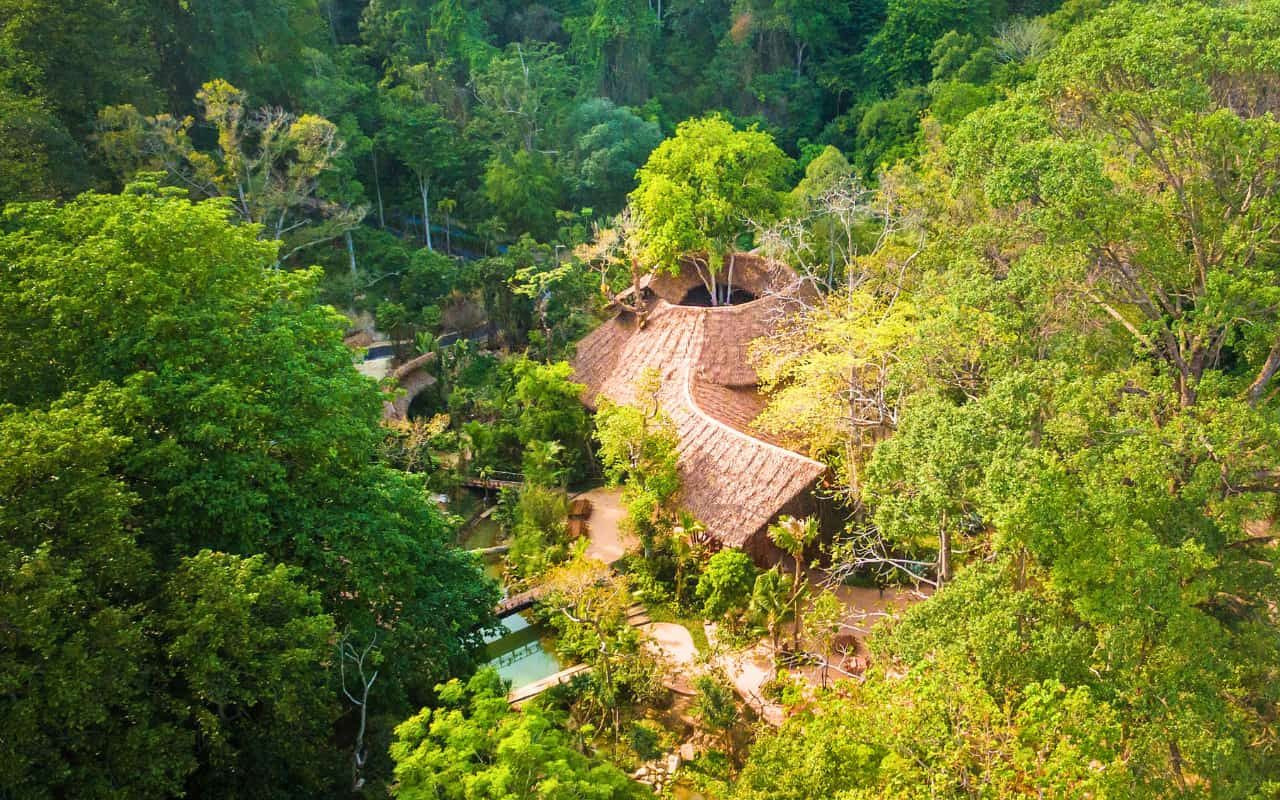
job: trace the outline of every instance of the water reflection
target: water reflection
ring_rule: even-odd
[[[511,682],[514,688],[551,676],[565,667],[552,648],[553,632],[548,626],[532,623],[522,614],[514,614],[501,620],[505,631],[486,638],[486,664],[495,667],[501,677]],[[489,518],[476,523],[463,537],[462,546],[467,549],[491,548],[496,542],[500,532],[498,524]],[[501,556],[490,556],[486,558],[485,573],[501,581]]]

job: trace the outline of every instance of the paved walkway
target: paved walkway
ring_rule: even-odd
[[[775,675],[771,650],[766,639],[746,649],[724,653],[716,657],[715,662],[725,673],[739,695],[767,722],[776,727],[781,725],[785,719],[786,713],[782,706],[765,700],[761,693],[761,687]],[[718,648],[718,626],[713,623],[704,623],[706,634],[713,651]]]
[[[657,656],[671,665],[674,669],[666,684],[668,688],[681,694],[690,695],[694,693],[692,678],[697,671],[696,663],[698,652],[690,633],[684,626],[676,623],[657,622],[638,626],[639,630],[646,636],[644,644]]]
[[[366,376],[374,379],[380,381],[388,376],[392,370],[393,358],[390,356],[376,358],[362,361],[355,365],[358,372]]]

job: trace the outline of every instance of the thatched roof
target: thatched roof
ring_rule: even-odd
[[[384,401],[384,420],[404,420],[408,418],[408,409],[413,399],[425,389],[437,382],[425,367],[436,358],[436,353],[426,353],[406,362],[394,370],[388,378],[388,387],[394,393],[392,398]]]
[[[781,300],[764,292],[775,279],[778,268],[748,254],[737,255],[734,281],[760,297],[742,305],[715,308],[677,305],[672,299],[682,297],[698,280],[696,274],[654,280],[650,286],[655,296],[646,326],[640,330],[633,316],[624,312],[600,326],[580,343],[575,361],[576,380],[587,385],[584,401],[593,408],[601,395],[620,403],[634,403],[636,386],[645,368],[656,367],[663,378],[658,401],[673,421],[680,438],[681,501],[722,544],[741,547],[760,534],[773,519],[807,496],[825,466],[766,440],[749,428],[764,404],[755,390],[758,379],[745,357],[748,342],[768,332]]]

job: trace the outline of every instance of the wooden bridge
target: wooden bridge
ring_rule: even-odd
[[[524,703],[550,688],[567,682],[576,675],[591,671],[591,667],[585,664],[578,664],[556,673],[541,680],[519,687],[513,687],[509,692],[507,698],[509,703],[514,707],[519,707]]]
[[[519,473],[500,471],[493,471],[482,476],[466,477],[462,478],[462,484],[466,486],[491,490],[499,490],[503,488],[520,488],[524,482],[523,476]]]
[[[548,588],[545,584],[505,598],[495,606],[494,613],[499,619],[529,609],[548,592]]]

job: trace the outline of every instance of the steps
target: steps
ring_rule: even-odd
[[[635,627],[646,624],[652,621],[647,611],[643,605],[639,603],[633,603],[627,610],[627,614],[626,621],[630,626]]]

